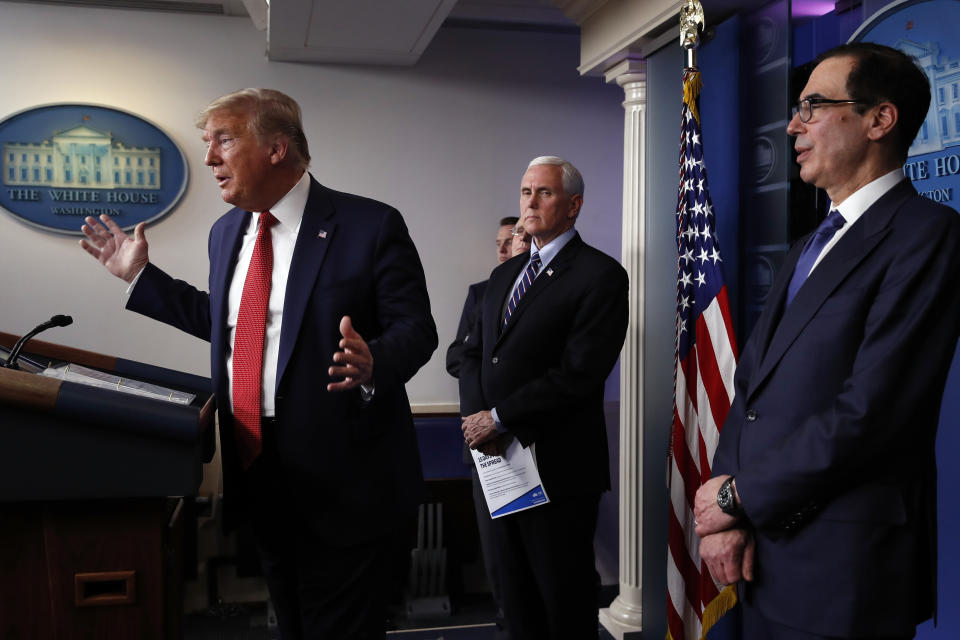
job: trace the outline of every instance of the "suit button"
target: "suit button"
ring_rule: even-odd
[[[753,409],[748,409],[745,414],[745,418],[747,422],[753,422],[757,420],[758,416],[757,411]]]
[[[492,364],[498,364],[499,360],[500,359],[496,356],[493,356],[491,359]]]

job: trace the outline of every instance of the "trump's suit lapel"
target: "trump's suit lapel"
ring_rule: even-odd
[[[583,243],[577,233],[540,272],[519,302],[509,321],[500,334],[500,340],[510,333],[513,327],[520,323],[524,314],[534,303],[537,297],[560,280],[563,275],[567,273],[571,263],[579,248]],[[519,273],[518,271],[511,281],[511,285]],[[512,295],[513,291],[511,286],[508,296]]]
[[[906,199],[915,192],[907,181],[902,181],[872,205],[840,240],[823,259],[797,293],[791,304],[784,309],[779,322],[772,326],[773,333],[756,375],[752,377],[748,392],[748,398],[766,378],[827,300],[842,284],[846,277],[888,236],[890,219]],[[784,298],[786,285],[791,277],[785,273],[785,278],[781,280],[776,295]],[[792,260],[791,273],[796,260]]]
[[[210,250],[211,262],[209,281],[211,324],[211,345],[214,353],[220,355],[220,361],[224,361],[227,346],[225,333],[227,322],[229,292],[243,236],[247,228],[252,214],[239,209],[234,209],[235,215],[230,216],[223,225],[222,233],[212,238]]]
[[[334,237],[337,225],[332,219],[335,211],[332,202],[322,186],[311,177],[310,191],[298,234],[290,267],[285,295],[278,358],[276,381],[279,385],[294,348],[307,305],[329,246]]]

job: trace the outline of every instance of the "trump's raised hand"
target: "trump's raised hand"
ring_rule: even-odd
[[[114,275],[128,282],[132,281],[148,262],[148,244],[144,234],[145,223],[141,222],[135,227],[133,237],[128,236],[108,215],[102,214],[99,221],[89,216],[85,218],[86,224],[82,225],[81,230],[85,237],[79,241],[81,248],[98,260]]]

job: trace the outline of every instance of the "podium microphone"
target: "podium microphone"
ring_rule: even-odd
[[[4,367],[14,369],[19,369],[16,362],[24,345],[35,335],[52,327],[62,327],[70,325],[73,321],[72,317],[65,315],[55,315],[49,320],[42,323],[18,340],[11,351],[6,363],[0,363]]]

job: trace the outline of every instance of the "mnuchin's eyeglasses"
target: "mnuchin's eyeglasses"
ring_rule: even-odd
[[[799,114],[801,122],[806,123],[812,118],[815,107],[843,104],[866,104],[865,100],[841,99],[832,99],[817,97],[813,97],[800,100],[791,112],[794,117]]]

